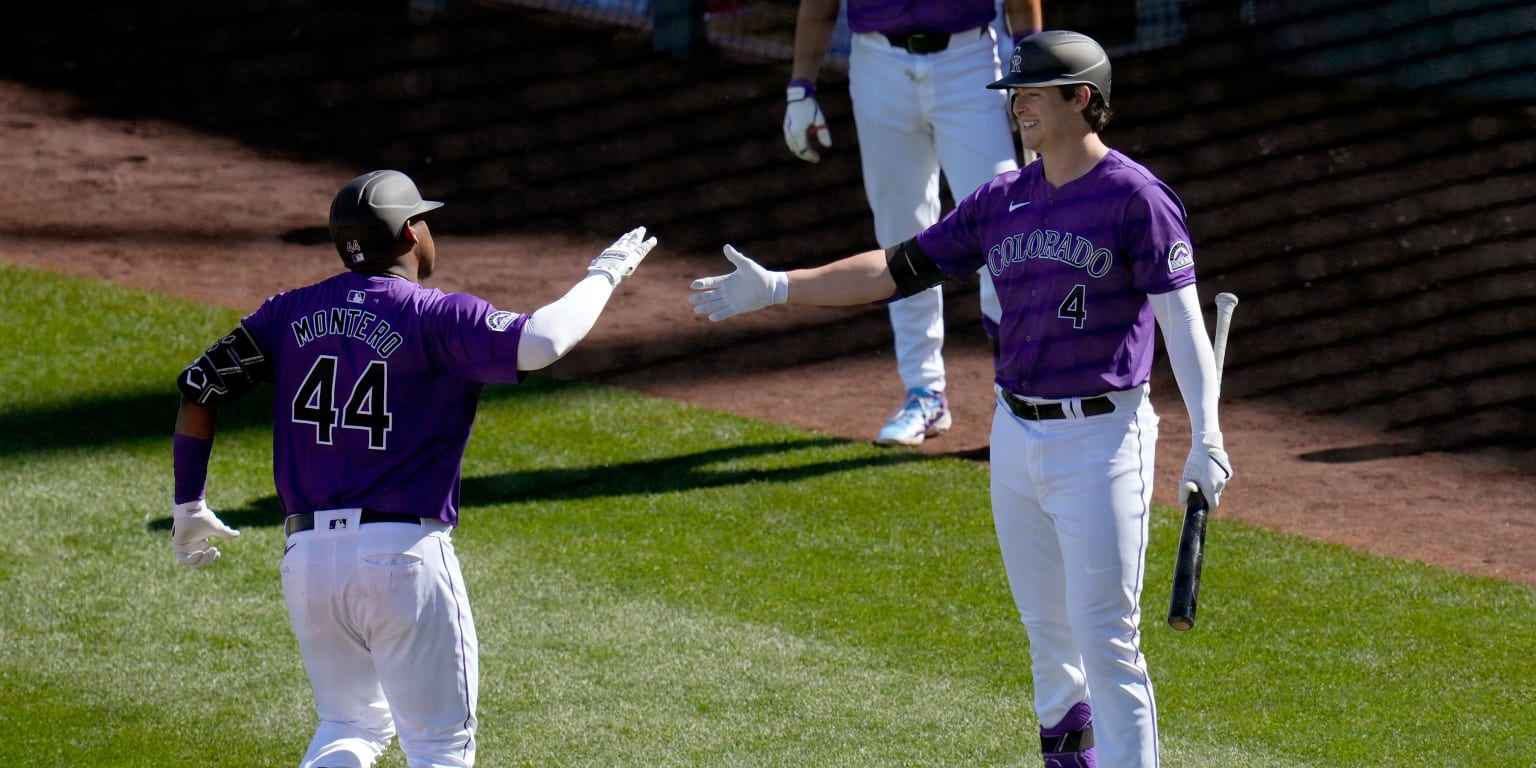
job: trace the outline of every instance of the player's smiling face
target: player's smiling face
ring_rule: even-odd
[[[1011,108],[1020,126],[1021,142],[1024,147],[1038,151],[1059,138],[1075,137],[1078,132],[1072,129],[1073,121],[1082,122],[1078,114],[1081,108],[1076,103],[1078,99],[1068,100],[1063,98],[1060,88],[1054,86],[1012,89]]]

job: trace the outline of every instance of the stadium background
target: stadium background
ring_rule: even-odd
[[[1233,402],[1285,403],[1287,425],[1327,442],[1352,424],[1383,428],[1388,439],[1313,453],[1316,461],[1349,464],[1496,447],[1521,461],[1536,447],[1536,236],[1536,9],[1523,2],[1095,3],[1046,8],[1049,26],[1078,28],[1105,41],[1116,55],[1117,118],[1108,139],[1168,178],[1190,207],[1205,296],[1228,289],[1243,297],[1224,389]],[[823,79],[824,102],[839,146],[818,167],[804,165],[784,151],[778,129],[794,0],[724,0],[667,6],[466,0],[188,3],[152,0],[127,6],[84,0],[61,0],[13,9],[0,77],[73,94],[82,113],[121,121],[162,120],[234,139],[269,156],[349,168],[394,167],[411,172],[431,195],[451,203],[434,223],[441,234],[472,238],[512,232],[561,246],[568,238],[601,240],[642,221],[663,235],[667,248],[707,259],[647,264],[647,278],[681,280],[730,241],[774,267],[794,266],[871,244],[847,96],[835,62]],[[630,336],[569,361],[561,372],[641,383],[683,377],[686,363],[709,358],[719,370],[771,373],[791,356],[830,362],[889,346],[882,314],[807,314],[786,349],[762,345],[753,335],[785,333],[764,323],[698,331],[677,305],[665,321],[633,324]],[[271,233],[273,245],[304,246],[312,264],[276,276],[287,281],[334,270],[322,222]],[[975,338],[973,286],[958,286],[949,304],[956,359]],[[1492,521],[1505,535],[1528,529],[1529,471]],[[1471,535],[1460,565],[1509,578],[1536,578],[1486,553],[1488,539]],[[251,212],[327,199],[338,171],[280,201],[236,200]],[[1431,492],[1432,504],[1487,491],[1470,472]],[[185,277],[239,283],[240,268],[209,255],[213,266],[188,267]],[[845,399],[890,377],[888,356],[845,384]],[[1345,505],[1318,521],[1324,528],[1362,513]],[[1244,453],[1255,481],[1261,445],[1249,440]],[[26,135],[27,121],[11,115],[7,141]],[[1350,543],[1372,544],[1380,529],[1363,525]],[[1269,449],[1294,450],[1275,425]],[[69,216],[65,203],[29,215]],[[1426,560],[1432,541],[1406,554]],[[1288,512],[1318,508],[1299,498]],[[965,451],[958,437],[938,449]]]

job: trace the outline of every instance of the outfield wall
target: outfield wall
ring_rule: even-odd
[[[1429,447],[1536,446],[1536,130],[1533,7],[1524,2],[1253,2],[1184,2],[1177,34],[1149,32],[1135,5],[1047,8],[1047,16],[1104,38],[1116,51],[1116,119],[1105,137],[1171,181],[1190,208],[1204,293],[1232,290],[1242,297],[1225,386],[1230,394],[1284,398],[1308,409],[1394,425]],[[75,91],[104,114],[168,117],[301,157],[407,170],[451,204],[438,221],[446,231],[556,230],[607,234],[644,220],[679,248],[712,251],[727,239],[774,266],[800,265],[872,244],[844,75],[833,66],[822,79],[822,100],[838,145],[816,167],[790,157],[780,134],[790,0],[737,0],[704,19],[709,35],[683,56],[657,48],[648,22],[486,0],[179,3],[58,0],[13,8],[0,76]],[[961,320],[975,302],[951,301]]]

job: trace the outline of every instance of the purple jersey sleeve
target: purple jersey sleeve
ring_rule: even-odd
[[[1155,320],[1147,296],[1171,291],[1195,282],[1194,262],[1182,201],[1149,171],[1113,149],[1091,172],[1058,188],[1045,181],[1041,162],[1002,174],[967,197],[939,222],[917,236],[919,244],[947,275],[960,280],[983,266],[991,273],[1002,308],[996,378],[1006,390],[1046,399],[1087,396],[1139,386],[1150,378],[1155,348]]]
[[[288,513],[359,506],[456,522],[462,458],[484,382],[518,382],[517,348],[527,316],[498,310],[480,298],[428,289],[407,280],[349,273],[271,298],[242,322],[273,361],[274,478],[280,499]]]

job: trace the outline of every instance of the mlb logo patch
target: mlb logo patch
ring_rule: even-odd
[[[1178,241],[1171,246],[1168,255],[1168,272],[1172,273],[1193,266],[1192,250],[1186,242]]]
[[[349,290],[346,298],[347,302],[355,304],[361,304],[365,302],[365,295],[363,291],[357,290]]]

